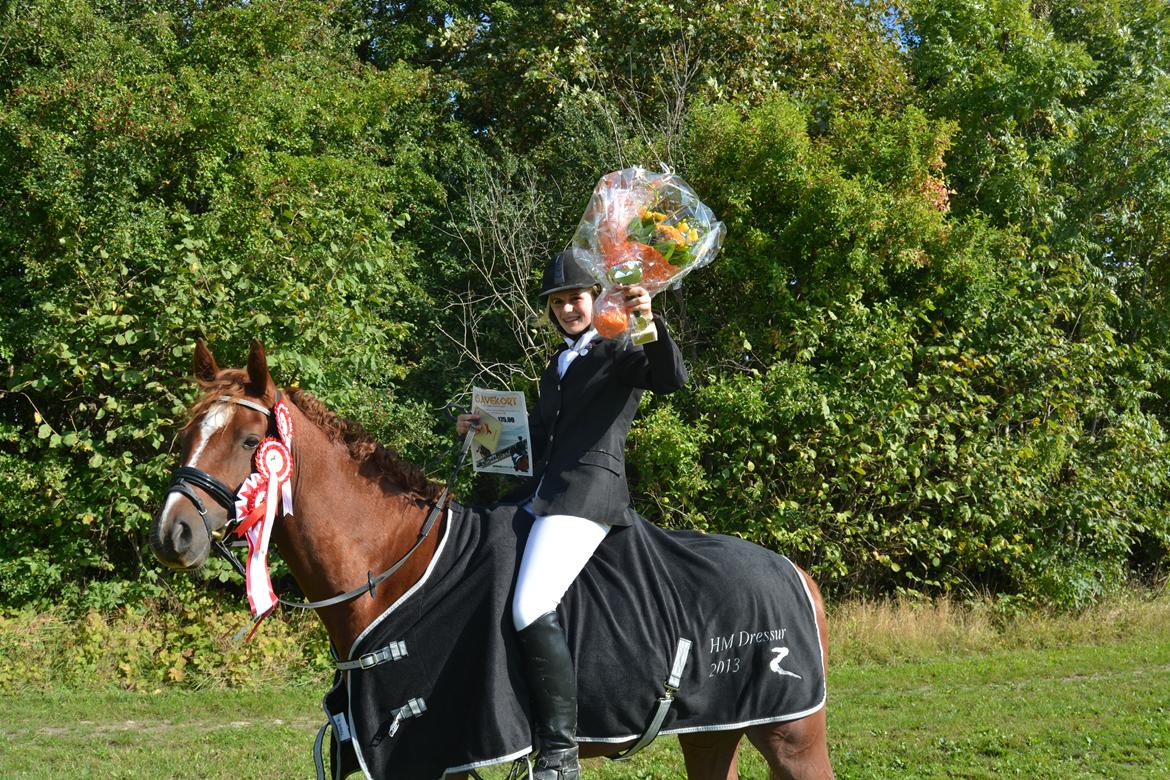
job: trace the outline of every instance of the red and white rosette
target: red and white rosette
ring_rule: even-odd
[[[277,401],[274,407],[274,415],[279,437],[290,453],[293,446],[293,425],[291,411],[283,399]],[[288,515],[295,514],[292,501],[292,485],[291,478],[284,481],[282,489],[283,514]],[[291,468],[291,454],[288,459]]]
[[[266,485],[260,474],[254,472],[247,478],[238,491],[235,505],[236,517],[240,519],[235,529],[236,537],[243,537],[245,532],[263,515],[266,490]]]
[[[282,399],[274,405],[274,416],[279,438],[268,437],[258,447],[253,460],[255,470],[245,481],[237,492],[235,508],[239,521],[234,531],[237,536],[246,538],[249,550],[245,568],[246,588],[250,609],[254,617],[250,638],[263,618],[276,606],[278,600],[272,586],[267,559],[269,545],[278,507],[283,504],[285,515],[292,515],[292,497],[291,493],[293,462],[291,452],[293,429],[291,411]]]
[[[271,487],[273,479],[283,483],[291,478],[292,466],[292,458],[288,448],[281,440],[269,437],[259,444],[255,457],[255,465],[257,472]]]
[[[283,400],[278,400],[274,407],[274,414],[277,428],[280,438],[288,447],[292,447],[293,426],[291,412],[288,406]]]
[[[268,549],[283,488],[291,482],[292,458],[288,447],[278,439],[270,438],[262,442],[255,455],[255,464],[257,471],[244,485],[251,484],[253,477],[258,477],[254,487],[263,486],[263,492],[259,489],[253,490],[252,503],[259,502],[243,520],[249,523],[244,529],[249,549],[246,567],[246,587],[251,613],[258,618],[266,614],[277,604],[277,598],[271,583],[267,561]]]

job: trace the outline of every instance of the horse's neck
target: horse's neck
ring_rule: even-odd
[[[411,548],[427,511],[403,494],[385,492],[379,485],[376,476],[364,476],[344,446],[332,441],[299,411],[294,413],[294,518],[276,525],[274,541],[306,597],[317,601],[356,589],[389,567]],[[434,552],[434,533],[398,572],[377,587],[373,595],[364,594],[344,603],[317,610],[341,658],[345,658],[359,633],[420,577]]]

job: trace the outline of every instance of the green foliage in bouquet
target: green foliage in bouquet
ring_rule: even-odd
[[[627,229],[631,239],[651,246],[660,253],[666,262],[679,268],[686,268],[694,259],[692,248],[699,240],[698,231],[688,225],[686,219],[676,220],[666,214],[647,208],[642,210],[630,223]]]

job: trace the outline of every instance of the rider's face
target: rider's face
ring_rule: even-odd
[[[549,300],[549,306],[564,332],[571,337],[576,337],[589,328],[592,320],[593,306],[593,296],[591,290],[587,288],[581,288],[557,292],[550,295]]]

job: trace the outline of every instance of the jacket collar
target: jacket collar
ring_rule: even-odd
[[[568,337],[564,337],[566,348],[573,349],[579,352],[585,347],[598,335],[595,328],[590,327],[575,340]]]

